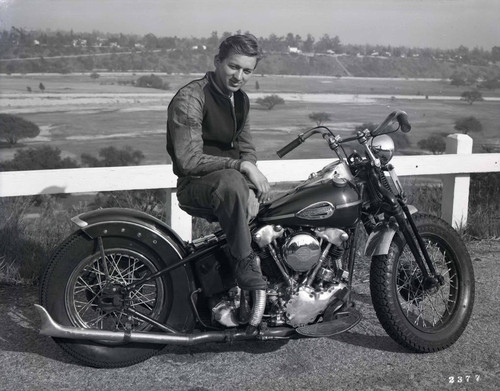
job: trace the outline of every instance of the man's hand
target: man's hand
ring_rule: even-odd
[[[257,195],[259,202],[264,202],[268,200],[269,196],[270,187],[269,183],[267,179],[255,165],[248,161],[243,161],[240,167],[240,171],[247,176],[250,181],[254,184],[257,190]]]
[[[248,221],[250,221],[255,217],[256,217],[259,211],[259,202],[256,197],[254,191],[251,189],[249,189],[249,197],[248,201],[247,210]]]

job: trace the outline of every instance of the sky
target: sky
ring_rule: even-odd
[[[40,29],[62,30],[78,32],[90,32],[94,30],[111,33],[154,34],[159,37],[167,36],[190,37],[209,37],[214,30],[221,36],[223,32],[249,31],[259,37],[266,37],[273,33],[283,37],[288,33],[299,34],[304,40],[310,32],[317,40],[323,35],[338,36],[343,44],[379,44],[396,46],[427,47],[449,49],[463,45],[470,48],[478,47],[489,50],[494,46],[500,46],[500,0],[243,0],[0,0],[0,30],[8,29],[12,26],[29,30]]]

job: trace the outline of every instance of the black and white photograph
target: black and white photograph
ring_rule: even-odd
[[[0,391],[62,390],[281,391],[499,390],[500,386],[500,263],[500,1],[494,0],[131,0],[0,0]]]

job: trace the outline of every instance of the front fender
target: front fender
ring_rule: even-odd
[[[143,243],[149,247],[157,250],[160,255],[162,252],[162,247],[168,246],[174,249],[181,259],[187,254],[186,244],[177,234],[173,229],[159,219],[145,213],[133,209],[121,208],[106,208],[83,213],[71,219],[77,226],[91,238],[111,236],[117,236],[128,237]]]
[[[366,243],[365,248],[364,255],[370,257],[380,255],[387,255],[389,251],[390,246],[395,235],[398,231],[398,227],[395,222],[393,223],[389,223],[377,225],[373,231],[369,236]],[[408,205],[408,209],[412,215],[418,211],[413,205]]]
[[[370,234],[366,243],[365,248],[364,255],[370,257],[380,255],[384,255],[388,254],[391,242],[397,231],[395,228],[390,227],[386,226],[375,230]]]

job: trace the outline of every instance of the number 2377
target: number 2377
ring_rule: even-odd
[[[449,376],[448,378],[448,382],[449,384],[460,383],[464,383],[479,382],[481,378],[480,379],[480,375],[465,375],[463,376]]]

